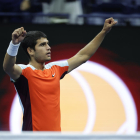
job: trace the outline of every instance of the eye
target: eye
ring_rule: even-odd
[[[45,46],[46,44],[47,43],[44,43],[40,44],[40,46]]]

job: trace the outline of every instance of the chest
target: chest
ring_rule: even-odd
[[[40,70],[36,70],[32,72],[29,76],[28,80],[29,88],[33,90],[34,91],[43,93],[47,91],[48,94],[51,94],[58,90],[59,90],[60,86],[60,76],[58,72],[54,69],[47,69],[42,71]]]

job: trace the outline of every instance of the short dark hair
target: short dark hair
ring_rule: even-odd
[[[26,36],[23,40],[20,45],[23,49],[29,58],[29,61],[31,59],[29,53],[28,55],[27,48],[29,47],[35,50],[35,45],[37,44],[37,40],[43,38],[47,38],[47,37],[43,32],[39,31],[29,31]]]

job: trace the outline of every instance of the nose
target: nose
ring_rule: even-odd
[[[51,48],[48,44],[47,46],[47,50],[50,50]]]

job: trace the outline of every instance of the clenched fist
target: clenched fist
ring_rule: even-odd
[[[25,37],[27,33],[26,30],[25,31],[23,27],[22,27],[20,28],[19,28],[15,30],[14,31],[12,34],[12,43],[15,45],[20,43]]]
[[[106,19],[104,23],[103,29],[101,29],[107,33],[111,30],[111,28],[118,22],[116,21],[112,18],[112,17],[107,19]]]

